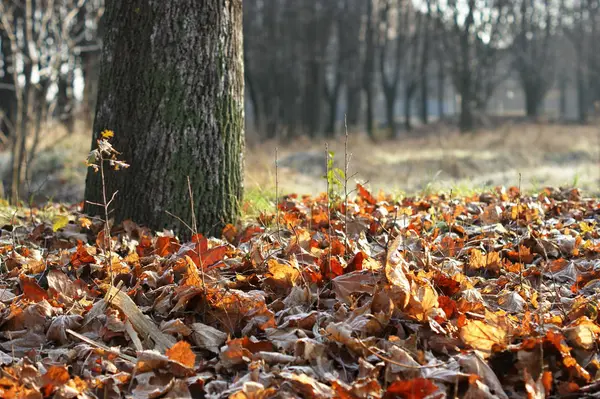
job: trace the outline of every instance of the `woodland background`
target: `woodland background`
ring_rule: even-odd
[[[524,187],[535,188],[545,185],[574,185],[595,190],[599,174],[600,142],[594,105],[600,98],[600,56],[593,45],[599,40],[600,0],[257,0],[244,3],[244,51],[246,94],[246,138],[248,145],[246,180],[249,195],[270,196],[274,185],[275,147],[279,147],[280,185],[289,192],[322,192],[326,165],[324,140],[338,153],[342,150],[345,125],[350,133],[351,170],[376,189],[415,191],[443,187],[458,190],[502,184],[517,184],[521,172]],[[0,169],[6,197],[19,188],[23,198],[78,200],[82,195],[85,157],[90,146],[89,133],[94,113],[99,71],[104,5],[102,0],[26,0],[1,2],[0,8],[0,132]]]

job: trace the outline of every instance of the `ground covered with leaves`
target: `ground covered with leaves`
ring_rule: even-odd
[[[240,399],[293,398],[529,398],[593,396],[600,388],[599,314],[600,276],[600,201],[583,198],[577,190],[546,190],[535,196],[522,196],[517,188],[499,189],[464,199],[441,195],[398,200],[384,195],[375,196],[359,185],[355,199],[286,196],[271,214],[262,214],[252,223],[226,227],[220,239],[194,235],[189,242],[181,242],[168,232],[152,232],[129,221],[113,227],[108,236],[102,223],[79,214],[74,206],[48,220],[36,209],[15,212],[0,234],[0,398],[231,398]]]

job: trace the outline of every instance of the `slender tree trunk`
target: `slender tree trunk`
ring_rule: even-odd
[[[421,91],[420,96],[420,100],[421,102],[420,107],[420,118],[422,123],[426,125],[429,121],[428,94],[428,80],[425,75],[421,80],[420,87]]]
[[[363,79],[364,79],[364,88],[366,99],[366,128],[368,136],[375,141],[374,122],[374,84],[375,52],[375,25],[373,7],[373,0],[368,0],[367,11],[367,21],[365,45],[366,49]]]
[[[335,136],[338,111],[338,101],[341,87],[339,74],[336,77],[336,82],[334,83],[334,87],[330,93],[328,93],[327,99],[329,108],[327,128],[326,131],[328,137],[333,137]]]
[[[98,93],[100,66],[100,52],[92,51],[94,52],[85,52],[80,55],[81,61],[83,81],[84,83],[82,101],[82,112],[85,123],[91,128],[95,112]]]
[[[558,83],[559,87],[559,114],[560,120],[565,121],[567,117],[567,80],[565,71],[563,70],[560,74]]]
[[[578,118],[579,122],[583,124],[587,123],[587,110],[588,106],[587,95],[587,88],[585,80],[584,72],[581,66],[578,66],[577,71],[577,96]]]
[[[244,53],[245,77],[245,82],[249,98],[252,105],[253,116],[254,120],[254,128],[258,133],[262,129],[261,112],[259,103],[257,90],[255,86],[254,76],[253,75],[246,66],[249,64],[246,61],[246,56]]]
[[[72,133],[74,129],[73,108],[74,99],[73,94],[74,76],[73,65],[69,65],[69,71],[65,74],[61,74],[58,81],[57,105],[58,117],[61,122],[66,128],[68,133]]]
[[[541,98],[543,97],[540,92],[540,88],[533,82],[530,82],[523,84],[526,109],[526,113],[527,117],[532,118],[538,118],[541,104]]]
[[[389,138],[393,139],[397,138],[397,127],[395,111],[396,97],[396,88],[391,88],[384,90],[385,102],[385,106],[387,123],[389,130]]]
[[[412,130],[411,116],[412,112],[412,101],[414,92],[416,88],[416,83],[411,83],[406,90],[405,95],[404,107],[405,129],[408,131]]]
[[[583,46],[580,41],[576,46],[577,58],[576,72],[577,92],[577,98],[578,118],[579,122],[583,124],[587,123],[587,110],[588,106],[586,74],[585,70],[586,66],[584,63],[584,50]]]
[[[199,231],[206,234],[219,234],[224,224],[235,222],[241,201],[243,179],[244,79],[242,47],[242,0],[181,0],[176,2],[168,1],[108,1],[104,17],[108,28],[105,32],[97,112],[94,124],[93,144],[104,129],[114,130],[113,146],[121,153],[120,157],[131,165],[129,169],[107,172],[105,185],[108,198],[117,191],[112,207],[115,223],[130,219],[154,229],[170,228],[189,238],[190,231],[167,211],[189,224],[193,219],[187,179],[191,181],[194,211]],[[101,208],[90,203],[103,203],[103,184],[99,174],[89,168],[86,183],[85,212],[95,215],[102,214]]]
[[[438,99],[438,119],[443,119],[445,115],[444,103],[445,101],[445,77],[444,68],[442,62],[444,61],[440,61],[438,65],[438,82],[437,80],[438,85],[437,89]]]
[[[0,52],[2,63],[2,75],[0,78],[0,132],[6,136],[14,134],[15,122],[15,115],[17,104],[16,92],[14,88],[14,75],[8,70],[13,61],[9,39],[0,28],[0,37],[1,45]]]
[[[431,18],[431,2],[427,1],[428,11],[425,20],[424,29],[422,34],[423,36],[423,48],[421,54],[421,60],[419,78],[420,76],[420,119],[423,124],[427,124],[429,120],[428,96],[429,92],[429,77],[428,73],[429,61],[429,57]]]
[[[474,126],[472,104],[472,94],[470,88],[464,88],[461,91],[461,97],[459,125],[461,132],[467,132],[472,130]]]
[[[361,98],[361,91],[360,87],[351,86],[347,86],[346,91],[346,108],[347,119],[348,125],[354,127],[358,125],[360,120]]]

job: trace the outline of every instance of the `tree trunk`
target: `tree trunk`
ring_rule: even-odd
[[[542,96],[540,92],[540,88],[532,82],[530,82],[523,85],[525,100],[526,109],[526,113],[527,117],[532,118],[537,118],[539,115],[540,106]]]
[[[461,104],[459,124],[459,128],[461,132],[467,132],[472,130],[474,126],[472,108],[471,89],[465,89],[461,91]]]
[[[371,140],[375,140],[374,125],[374,84],[373,79],[375,64],[375,32],[374,9],[373,0],[368,0],[367,5],[367,22],[365,44],[366,48],[365,53],[363,83],[366,99],[366,127],[367,133]]]
[[[122,153],[119,157],[131,165],[128,169],[116,171],[106,169],[106,189],[107,197],[118,191],[112,205],[115,224],[128,218],[154,229],[170,228],[185,237],[189,237],[190,231],[167,211],[189,224],[194,221],[187,181],[189,176],[198,230],[205,234],[219,234],[224,224],[236,221],[242,196],[243,179],[244,81],[242,46],[242,0],[119,1],[113,0],[107,3],[104,17],[108,28],[104,36],[98,103],[94,125],[93,148],[102,130],[114,130],[113,146]],[[90,168],[87,174],[84,211],[94,215],[102,214],[102,209],[90,202],[103,203],[103,183],[100,175]]]
[[[0,78],[0,132],[6,136],[14,135],[15,121],[17,103],[16,92],[14,88],[14,75],[9,70],[12,60],[10,43],[7,35],[0,30],[0,37],[1,45],[0,52],[2,63],[2,75]]]
[[[416,88],[416,82],[412,82],[406,90],[404,104],[405,129],[408,131],[412,130],[411,118],[412,110],[411,112],[412,106],[412,102],[413,94]]]
[[[74,100],[73,96],[74,74],[74,65],[69,64],[69,71],[65,74],[61,74],[58,81],[57,106],[58,118],[64,126],[69,134],[73,133],[74,127],[73,108]]]
[[[578,118],[579,122],[583,124],[587,123],[587,109],[588,105],[587,98],[587,89],[585,79],[585,73],[583,69],[584,67],[579,59],[576,71],[577,87],[577,96]]]
[[[384,91],[385,100],[386,118],[389,131],[389,138],[393,139],[397,138],[397,127],[395,115],[396,92],[396,88],[392,87]]]
[[[445,114],[444,106],[445,96],[445,76],[444,72],[443,61],[440,61],[438,65],[438,91],[438,120],[444,119]]]
[[[561,121],[565,121],[567,117],[567,83],[566,72],[562,71],[559,78],[559,113]]]
[[[81,68],[84,85],[83,89],[82,104],[82,112],[84,120],[89,127],[91,127],[93,123],[93,119],[95,112],[98,93],[100,66],[100,56],[99,52],[93,51],[88,52],[83,52],[80,57],[81,61]]]
[[[355,127],[359,124],[360,120],[361,98],[361,91],[360,87],[352,86],[348,85],[346,88],[346,108],[347,122],[349,126]]]
[[[429,112],[428,103],[429,85],[428,80],[429,55],[431,19],[431,2],[427,0],[427,5],[428,11],[426,15],[422,42],[423,40],[423,48],[421,54],[421,60],[419,78],[420,76],[420,119],[423,124],[427,124],[429,121]]]
[[[331,93],[327,96],[327,100],[329,109],[328,117],[327,130],[326,128],[327,137],[335,138],[336,129],[337,115],[339,94],[341,86],[339,82],[339,76],[336,76],[336,81],[333,88]]]
[[[427,124],[429,121],[428,97],[428,80],[426,74],[422,78],[420,85],[421,92],[420,97],[421,104],[420,105],[420,119],[423,124]]]

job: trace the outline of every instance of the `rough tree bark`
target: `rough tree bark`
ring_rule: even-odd
[[[94,125],[93,145],[103,129],[114,130],[113,146],[122,153],[119,158],[125,160],[131,165],[129,169],[107,172],[106,183],[108,196],[117,191],[112,207],[115,222],[130,219],[154,229],[171,228],[188,238],[190,233],[179,220],[169,215],[167,211],[190,224],[192,217],[187,181],[189,175],[194,202],[194,210],[200,233],[219,234],[223,225],[236,220],[242,195],[243,174],[244,86],[242,30],[242,0],[181,0],[176,2],[157,0],[109,0],[106,5],[106,30],[104,37],[97,109]],[[98,215],[102,210],[89,202],[102,203],[102,182],[99,174],[90,169],[86,181],[85,212]]]

